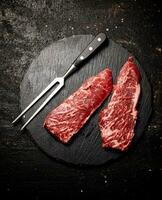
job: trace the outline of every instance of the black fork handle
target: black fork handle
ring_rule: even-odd
[[[105,34],[103,33],[99,33],[88,45],[76,59],[73,64],[77,67],[78,67],[88,58],[104,43],[107,38]]]

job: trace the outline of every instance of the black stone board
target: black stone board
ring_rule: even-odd
[[[52,109],[60,104],[66,98],[81,86],[84,81],[89,77],[98,73],[108,67],[112,70],[114,82],[122,66],[127,60],[129,55],[133,55],[124,48],[111,40],[109,40],[109,44],[101,49],[87,62],[76,72],[66,80],[64,88],[56,95],[44,109],[27,127],[30,133],[40,148],[50,156],[68,163],[86,165],[100,165],[117,158],[124,154],[114,150],[106,150],[101,147],[101,142],[100,131],[98,125],[98,116],[100,112],[107,104],[111,97],[107,98],[96,112],[92,116],[82,129],[72,139],[69,144],[65,145],[58,141],[43,128],[43,123],[46,116]],[[75,35],[55,42],[41,51],[40,55],[34,59],[27,71],[21,84],[20,91],[20,97],[21,109],[25,108],[55,77],[63,75],[73,61],[93,38],[93,35]],[[141,94],[138,109],[139,110],[137,124],[135,130],[135,134],[132,147],[136,143],[142,134],[146,125],[151,112],[151,90],[146,75],[137,60],[135,59],[142,77],[141,84]],[[39,106],[48,95],[48,94],[43,98],[25,115],[24,121],[26,121],[29,117]]]

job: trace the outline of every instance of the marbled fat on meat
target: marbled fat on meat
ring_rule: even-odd
[[[94,111],[97,109],[110,93],[112,89],[112,72],[107,68],[101,72],[97,75],[89,78],[79,89],[70,96],[61,104],[52,111],[50,112],[46,118],[44,123],[44,127],[52,134],[58,138],[58,139],[64,143],[67,143],[71,138],[71,137],[79,131],[87,121]]]
[[[106,148],[113,148],[118,149],[122,151],[126,150],[130,144],[134,135],[134,129],[136,122],[137,116],[137,112],[136,108],[138,101],[140,93],[140,73],[135,63],[134,62],[132,57],[129,57],[127,61],[122,68],[117,78],[116,85],[114,85],[112,97],[107,107],[102,111],[99,116],[99,126],[101,131],[102,141],[102,146]]]

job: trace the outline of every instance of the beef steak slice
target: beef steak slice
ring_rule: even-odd
[[[87,121],[94,111],[97,109],[110,93],[112,89],[112,73],[107,67],[106,69],[99,73],[98,75],[91,77],[86,81],[83,84],[78,90],[71,95],[61,104],[49,113],[45,119],[44,126],[49,132],[55,136],[61,141],[66,144],[71,138],[71,137],[79,131]]]
[[[106,108],[100,113],[99,118],[99,126],[101,131],[102,141],[102,146],[106,148],[113,148],[118,149],[122,151],[126,150],[130,144],[134,135],[134,129],[136,122],[137,116],[137,112],[136,108],[140,93],[140,85],[139,83],[141,78],[139,70],[134,62],[132,57],[129,57],[127,61],[122,68],[117,78],[116,84],[113,88],[113,93],[110,101]]]

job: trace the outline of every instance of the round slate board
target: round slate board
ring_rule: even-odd
[[[81,86],[84,81],[89,77],[98,73],[108,67],[113,71],[113,79],[114,81],[122,66],[127,60],[130,53],[125,49],[111,40],[109,40],[109,44],[105,46],[96,54],[83,66],[76,72],[66,80],[64,88],[56,95],[44,109],[27,127],[35,141],[41,148],[45,152],[50,156],[64,161],[68,163],[91,165],[99,165],[117,158],[123,154],[114,150],[106,150],[101,147],[101,142],[100,131],[98,125],[98,116],[100,112],[108,103],[111,97],[108,98],[92,116],[85,125],[72,139],[69,144],[63,144],[57,140],[43,128],[43,123],[45,118],[48,113]],[[78,35],[63,39],[58,41],[41,51],[40,55],[33,61],[25,75],[20,88],[21,100],[20,98],[21,105],[21,109],[23,109],[31,102],[33,98],[37,96],[55,77],[63,75],[73,61],[87,45],[92,40],[93,36],[89,35]],[[140,101],[138,108],[139,112],[133,142],[134,143],[138,140],[144,130],[151,112],[151,90],[146,76],[139,63],[136,61],[142,76],[141,86],[142,86]],[[38,102],[26,115],[24,121],[26,121],[29,117],[38,107],[47,96],[46,96]]]

